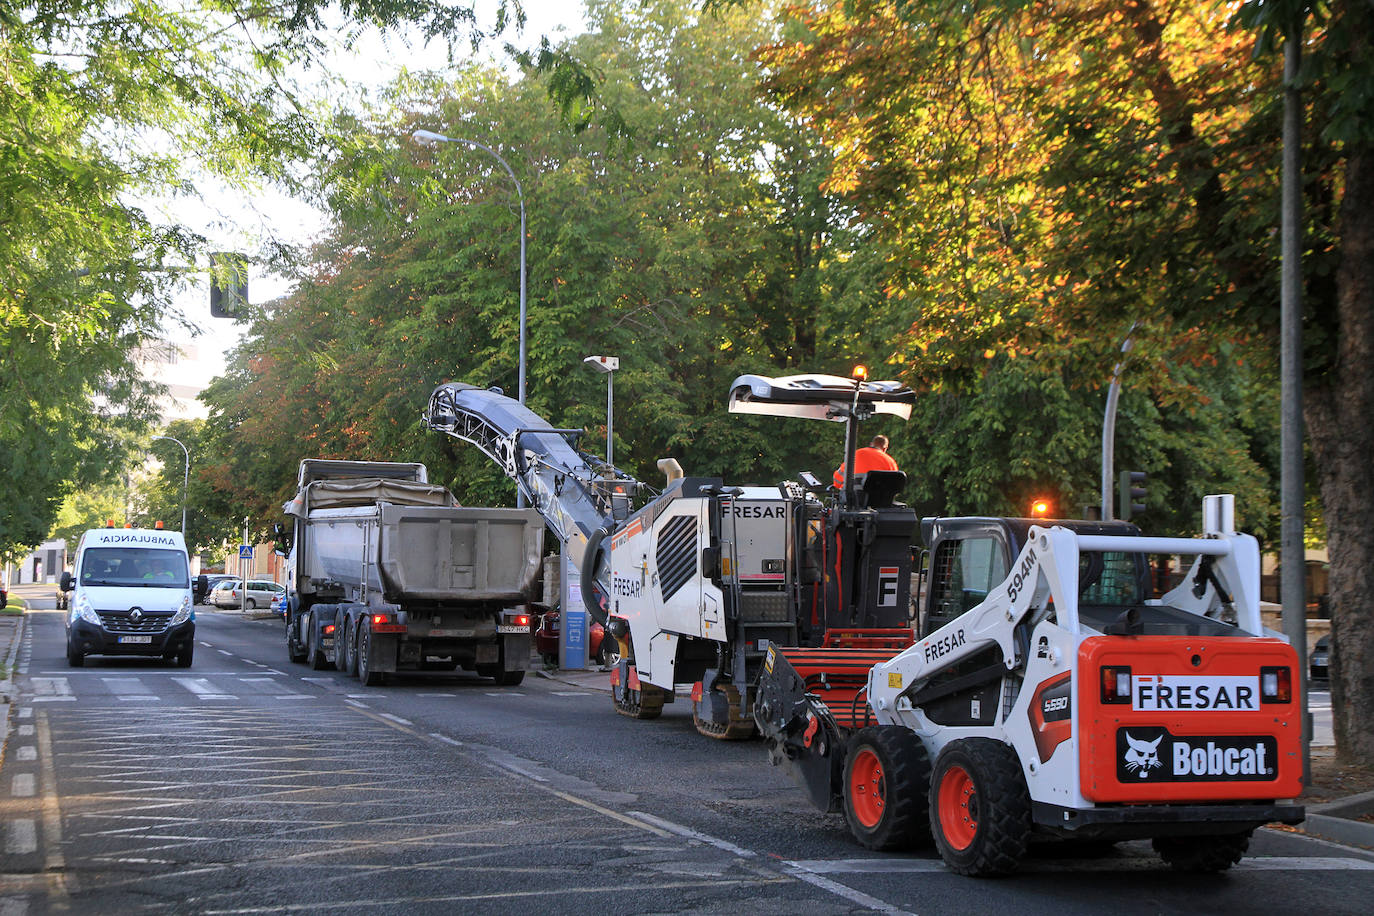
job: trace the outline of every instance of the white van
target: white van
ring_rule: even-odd
[[[187,551],[181,533],[161,530],[104,528],[83,533],[76,550],[74,573],[63,573],[60,584],[63,591],[70,593],[66,618],[68,662],[73,667],[83,666],[85,655],[156,656],[175,661],[180,667],[190,667],[193,656],[195,620]]]

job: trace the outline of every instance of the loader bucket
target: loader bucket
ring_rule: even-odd
[[[845,746],[849,734],[873,721],[865,695],[870,668],[877,663],[888,661],[913,641],[910,631],[848,632],[834,637],[834,644],[819,648],[771,647],[757,686],[754,714],[760,731],[769,745],[771,763],[787,766],[794,780],[803,788],[814,805],[825,812],[839,810]]]

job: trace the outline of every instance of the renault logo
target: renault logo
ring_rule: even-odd
[[[129,613],[129,619],[133,622],[137,623],[143,618],[144,614],[143,610],[139,607],[133,607]]]

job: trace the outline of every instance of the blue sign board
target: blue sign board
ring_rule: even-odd
[[[588,618],[583,601],[579,573],[565,548],[561,556],[562,566],[561,612],[562,620],[561,648],[562,652],[561,667],[567,670],[578,670],[587,668],[587,642]]]
[[[248,559],[253,559],[254,553],[254,549],[252,545],[243,544],[239,546],[239,557],[241,560]]]

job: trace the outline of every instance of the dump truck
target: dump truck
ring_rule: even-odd
[[[279,536],[287,541],[289,576],[285,629],[287,652],[293,662],[308,662],[315,670],[331,667],[355,675],[365,686],[375,686],[395,672],[470,670],[508,687],[522,682],[530,657],[530,616],[524,605],[540,593],[544,523],[534,510],[461,507],[448,488],[430,483],[424,464],[305,459],[299,467],[297,495],[283,507],[291,527],[280,526]]]
[[[1257,826],[1300,821],[1302,700],[1299,659],[1283,637],[1262,627],[1259,605],[1259,550],[1254,538],[1235,531],[1233,498],[1223,494],[1204,499],[1202,537],[1147,537],[1128,522],[999,518],[926,518],[921,525],[931,560],[916,632],[909,644],[771,648],[761,676],[754,713],[774,764],[785,767],[821,811],[843,811],[853,837],[866,848],[894,850],[932,841],[951,870],[974,877],[1015,870],[1033,837],[1109,842],[1148,838],[1162,858],[1177,870],[1215,873],[1240,861]],[[1151,580],[1150,556],[1192,558],[1183,582],[1158,594]]]

